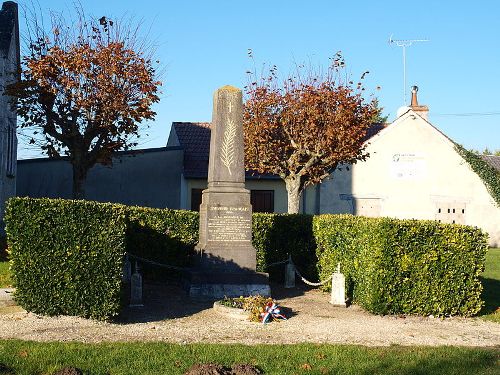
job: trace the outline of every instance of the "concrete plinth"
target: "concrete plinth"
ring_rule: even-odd
[[[268,273],[251,272],[219,273],[212,270],[208,271],[198,270],[193,270],[186,275],[186,284],[189,296],[193,298],[216,300],[226,297],[235,297],[255,295],[270,296],[271,292],[268,282]]]

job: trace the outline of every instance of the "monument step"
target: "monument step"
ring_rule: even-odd
[[[209,269],[205,270],[193,269],[185,273],[185,278],[187,278],[190,283],[205,284],[269,284],[269,276],[267,273],[255,272],[252,271],[248,272],[229,272],[217,269]]]

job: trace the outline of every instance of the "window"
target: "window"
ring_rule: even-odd
[[[274,190],[251,190],[251,201],[253,213],[254,212],[274,213]]]
[[[203,189],[197,189],[193,188],[192,190],[191,188],[191,210],[194,211],[199,211],[202,199],[202,193]]]
[[[251,190],[250,198],[253,212],[257,212],[274,213],[274,190]],[[199,189],[193,188],[191,191],[191,211],[199,211],[200,205],[202,201],[202,193],[203,189]]]
[[[454,201],[447,201],[449,202],[444,201],[440,202],[436,202],[437,210],[437,214],[435,214],[435,218],[438,222],[447,223],[465,224],[466,220],[465,219],[466,205],[464,202]]]

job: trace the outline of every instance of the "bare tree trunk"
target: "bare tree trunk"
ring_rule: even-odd
[[[286,187],[288,199],[288,214],[295,214],[299,213],[300,203],[300,199],[302,191],[300,181],[300,177],[287,177],[285,180]]]
[[[73,187],[72,191],[73,199],[85,199],[85,192],[84,185],[87,175],[87,169],[80,163],[73,161],[72,168],[73,166]]]

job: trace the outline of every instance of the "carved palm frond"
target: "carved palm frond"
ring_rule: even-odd
[[[234,161],[234,144],[236,133],[236,126],[235,122],[231,119],[229,119],[224,134],[221,150],[221,160],[223,165],[227,167],[230,175],[232,174],[230,168]]]

